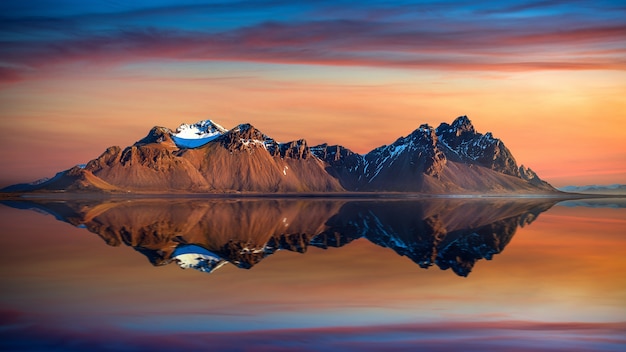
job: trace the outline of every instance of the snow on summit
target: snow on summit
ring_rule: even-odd
[[[204,120],[191,124],[181,124],[172,135],[172,138],[178,147],[183,148],[194,148],[199,147],[215,139],[228,131],[228,130],[210,120]]]

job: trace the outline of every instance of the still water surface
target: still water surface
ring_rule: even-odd
[[[125,199],[101,201],[7,201],[0,209],[1,238],[5,249],[0,261],[0,349],[5,350],[387,350],[577,350],[620,351],[626,349],[626,214],[623,200],[580,203],[534,199],[336,200],[269,199],[219,200],[181,199]]]

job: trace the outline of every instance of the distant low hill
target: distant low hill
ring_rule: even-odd
[[[591,194],[598,194],[621,195],[626,195],[626,185],[622,184],[614,184],[610,185],[592,185],[578,186],[572,185],[559,188],[559,190],[566,192],[578,193]]]
[[[281,143],[268,136],[249,124],[241,124],[229,130],[210,120],[181,125],[175,130],[156,126],[147,135],[129,147],[111,146],[98,157],[86,163],[61,172],[49,179],[6,187],[2,192],[54,192],[165,193],[175,192],[200,193],[260,192],[264,193],[333,192],[419,192],[431,194],[473,193],[508,194],[530,194],[559,192],[528,168],[518,164],[512,154],[502,141],[488,132],[484,134],[477,132],[467,116],[460,116],[450,124],[442,123],[436,128],[423,124],[406,136],[374,149],[366,154],[357,154],[343,146],[323,144],[310,147],[304,139]]]

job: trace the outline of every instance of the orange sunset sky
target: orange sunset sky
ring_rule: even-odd
[[[179,124],[211,119],[227,128],[247,121],[279,142],[305,138],[311,146],[320,143],[341,144],[361,154],[411,132],[424,122],[435,126],[466,114],[480,133],[491,132],[508,146],[518,163],[530,167],[553,186],[626,183],[626,9],[621,1],[569,2],[465,2],[456,0],[415,3],[327,1],[294,3],[285,1],[196,2],[141,1],[128,5],[116,2],[46,1],[7,1],[0,4],[0,124],[0,186],[43,178],[96,157],[111,145],[127,146],[144,137],[154,124],[175,129]]]

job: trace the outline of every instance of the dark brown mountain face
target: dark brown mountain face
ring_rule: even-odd
[[[163,127],[153,127],[147,135],[131,146],[124,148],[114,146],[82,167],[76,167],[59,173],[52,179],[6,187],[5,192],[57,191],[80,192],[137,192],[160,193],[179,192],[202,193],[255,192],[271,193],[282,192],[337,192],[341,191],[451,193],[534,193],[557,192],[549,184],[542,180],[531,170],[523,166],[519,167],[511,153],[502,142],[490,133],[477,133],[467,116],[461,116],[451,124],[443,123],[437,128],[424,124],[405,137],[398,138],[394,143],[379,147],[364,155],[357,154],[342,146],[323,144],[310,148],[304,138],[281,144],[249,124],[240,124],[229,131],[207,119],[192,125],[184,124],[174,131]]]

